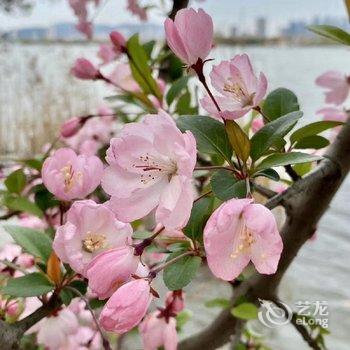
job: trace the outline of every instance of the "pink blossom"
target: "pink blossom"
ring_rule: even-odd
[[[103,165],[101,161],[98,157],[94,156],[77,155],[72,149],[66,148],[60,148],[50,157],[45,160],[42,170],[42,176],[43,182],[47,189],[59,199],[68,201],[85,197],[96,189],[100,182],[103,171]]]
[[[171,317],[166,320],[165,318],[159,317],[159,313],[158,311],[147,315],[139,326],[139,330],[142,338],[143,346],[143,350],[156,350],[161,347],[164,347],[164,350],[177,350],[177,341],[176,322],[175,318]]]
[[[75,15],[79,18],[87,18],[88,13],[87,10],[87,1],[85,0],[70,0],[68,1],[70,6],[73,10]]]
[[[77,117],[73,117],[62,124],[60,133],[62,137],[66,138],[74,136],[80,129],[82,127],[83,121],[82,123],[82,118]]]
[[[127,0],[127,9],[133,14],[138,17],[142,21],[146,21],[147,19],[147,13],[146,8],[140,6],[138,2],[138,0]]]
[[[102,60],[103,64],[105,64],[109,63],[113,61],[117,58],[117,55],[113,46],[112,45],[102,44],[101,44],[99,48],[99,50],[97,54]]]
[[[31,228],[35,229],[44,230],[47,228],[47,223],[36,216],[32,215],[25,214],[21,214],[19,217],[19,222],[20,226]]]
[[[100,74],[98,69],[88,60],[84,58],[78,58],[75,62],[73,67],[71,70],[71,74],[77,78],[85,80],[93,80],[98,78]]]
[[[252,122],[252,131],[255,133],[259,130],[264,126],[264,123],[262,118],[258,117],[259,118],[254,118],[254,120]]]
[[[189,66],[196,64],[199,59],[203,61],[207,58],[211,50],[213,42],[213,22],[211,17],[200,8],[197,13],[194,9],[190,8],[188,9],[183,9],[177,12],[174,21],[169,18],[167,18],[164,25],[165,29],[167,42],[171,50],[185,63]]]
[[[350,88],[350,77],[348,77],[344,74],[340,72],[334,71],[329,71],[319,76],[316,80],[316,84],[329,90],[325,93],[326,97],[326,103],[338,105],[342,104],[345,101],[349,94]]]
[[[35,260],[33,256],[27,253],[21,253],[16,260],[16,264],[17,264],[22,267],[26,268],[30,268],[30,267],[34,266]]]
[[[101,146],[99,142],[93,139],[89,139],[82,142],[79,147],[79,153],[83,155],[89,156],[96,155],[100,147]]]
[[[166,298],[165,305],[166,303],[166,308],[170,309],[170,310],[173,314],[177,314],[184,310],[185,305],[184,300],[184,294],[182,290],[178,290],[176,291],[168,292]]]
[[[79,201],[74,203],[67,213],[67,219],[66,223],[58,228],[54,240],[53,247],[58,257],[65,263],[69,263],[73,270],[81,274],[86,275],[86,268],[90,261],[100,253],[109,249],[119,247],[125,246],[130,239],[132,232],[131,226],[116,220],[114,214],[105,206],[101,204],[97,204],[91,200]]]
[[[134,255],[134,248],[127,246],[116,248],[104,252],[98,255],[90,262],[86,268],[86,275],[89,281],[89,288],[101,299],[105,299],[111,296],[120,285],[127,281],[136,270],[140,259]]]
[[[39,322],[34,325],[27,333],[32,333],[37,332],[37,342],[45,347],[50,350],[55,350],[65,346],[67,344],[68,336],[75,333],[78,329],[79,325],[78,320],[75,314],[67,308],[64,308],[55,315],[51,315],[43,319]]]
[[[115,51],[117,54],[120,53],[124,52],[126,47],[126,40],[122,34],[120,32],[116,31],[112,31],[110,34],[110,38],[114,46]]]
[[[219,278],[229,281],[235,279],[243,270],[251,260],[258,271],[263,274],[272,274],[276,272],[283,246],[282,240],[278,231],[276,221],[271,211],[261,204],[256,204],[250,199],[231,199],[216,209],[206,224],[204,231],[204,242],[207,259],[209,267],[214,275]]]
[[[140,91],[140,88],[138,84],[134,79],[129,64],[125,63],[119,63],[115,68],[109,75],[108,78],[113,84],[123,90],[130,92],[136,92]]]
[[[78,31],[85,35],[87,39],[91,40],[93,35],[93,30],[92,23],[88,21],[84,20],[80,20],[75,26]]]
[[[319,114],[323,115],[323,119],[325,120],[332,121],[338,121],[345,122],[348,118],[348,117],[347,113],[343,110],[338,109],[333,107],[327,107],[317,111],[316,113]]]
[[[145,315],[152,298],[149,282],[142,279],[138,279],[127,283],[122,286],[113,294],[104,307],[100,315],[99,321],[102,327],[106,330],[115,332],[119,334],[127,332],[140,323],[140,322]]]
[[[210,74],[211,82],[214,88],[220,95],[214,96],[221,110],[219,113],[209,96],[204,97],[201,101],[202,106],[212,115],[217,118],[231,119],[236,119],[242,117],[252,109],[258,106],[264,97],[267,89],[267,81],[265,75],[261,72],[259,78],[255,76],[249,57],[245,54],[237,55],[229,61],[222,61],[219,65],[214,66]]]
[[[102,182],[104,190],[112,196],[109,204],[121,221],[129,222],[144,217],[154,209],[156,209],[155,215],[157,223],[160,223],[170,230],[184,227],[189,219],[193,200],[193,191],[191,178],[196,161],[196,142],[191,132],[181,133],[172,119],[166,112],[160,111],[158,115],[148,115],[140,122],[126,124],[118,136],[112,139],[108,150],[106,159],[109,165],[105,171]]]

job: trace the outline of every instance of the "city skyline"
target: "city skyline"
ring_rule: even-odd
[[[191,5],[196,8],[201,7],[213,16],[214,24],[220,24],[220,31],[224,34],[229,34],[233,25],[244,29],[244,31],[254,33],[255,27],[255,21],[259,18],[265,18],[267,23],[266,31],[268,35],[275,35],[280,32],[281,28],[291,21],[309,21],[316,17],[345,17],[346,13],[343,0],[307,0],[263,0],[205,0],[204,2],[192,1]],[[18,14],[7,15],[0,12],[0,30],[5,31],[17,28],[36,26],[41,26],[45,27],[61,22],[73,22],[76,20],[66,0],[51,2],[47,0],[35,6],[30,14],[26,15]],[[95,24],[102,24],[115,25],[123,23],[138,23],[138,20],[127,12],[125,8],[125,1],[108,0],[100,11],[95,20]],[[168,0],[167,5],[169,6],[162,9],[150,11],[150,22],[158,24],[161,24],[170,5]],[[143,3],[150,3],[150,1],[143,1]]]

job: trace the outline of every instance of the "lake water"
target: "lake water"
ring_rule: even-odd
[[[108,92],[100,83],[81,82],[68,77],[69,68],[76,57],[95,51],[95,46],[24,46],[13,45],[0,48],[0,154],[9,153],[27,153],[40,149],[43,143],[51,139],[57,125],[63,120],[73,115],[91,112]],[[294,308],[297,301],[326,301],[328,306],[331,335],[327,337],[328,348],[332,350],[349,350],[350,333],[350,281],[349,266],[350,246],[349,203],[350,182],[348,177],[317,228],[317,239],[306,244],[287,273],[281,285],[281,299]],[[324,106],[322,90],[314,85],[315,78],[327,70],[334,69],[350,73],[350,52],[346,49],[338,47],[220,47],[213,52],[217,63],[220,59],[228,59],[237,53],[245,52],[249,54],[257,71],[262,70],[268,78],[270,90],[282,86],[293,90],[298,96],[307,121],[319,119],[315,112]],[[211,280],[207,271],[201,271],[203,277],[188,293],[189,308],[194,312],[187,333],[200,330],[213,318],[217,310],[203,308],[200,302],[222,295],[228,295],[229,290],[225,285]],[[268,334],[269,344],[273,349],[282,350],[308,349],[291,325],[272,330]],[[129,347],[133,350],[140,347],[134,344]]]

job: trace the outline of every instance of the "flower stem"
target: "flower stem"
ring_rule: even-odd
[[[111,348],[109,342],[104,336],[104,334],[101,328],[94,312],[92,309],[88,300],[80,291],[75,288],[70,286],[66,286],[66,288],[70,290],[74,293],[78,295],[86,304],[86,306],[90,312],[92,316],[98,330],[101,335],[102,340],[103,344],[103,348],[106,350],[111,350]]]
[[[253,108],[254,110],[260,114],[261,114],[261,115],[263,118],[265,122],[271,122],[271,119],[264,113],[260,107],[261,106],[257,106]]]
[[[195,253],[197,252],[190,250],[192,251],[187,251],[182,254],[179,255],[165,263],[154,269],[150,271],[149,276],[152,278],[154,278],[158,272],[159,273],[162,270],[178,261],[184,257],[197,254]]]

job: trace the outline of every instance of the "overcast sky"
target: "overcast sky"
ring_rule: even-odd
[[[318,16],[325,17],[323,16],[341,17],[345,16],[344,0],[214,0],[196,1],[192,0],[193,7],[202,7],[213,16],[216,27],[225,31],[232,26],[243,26],[249,29],[252,25],[257,17],[262,16],[268,19],[269,32],[273,33],[279,28],[291,20],[300,19],[304,19],[308,20]],[[71,10],[67,4],[68,0],[37,0],[36,5],[33,9],[30,14],[24,15],[17,14],[7,15],[0,13],[0,29],[4,30],[14,28],[36,25],[45,26],[62,21],[71,22],[76,21]],[[125,9],[126,0],[101,0],[105,5],[101,10],[96,18],[95,23],[117,24],[125,22],[134,22],[136,21]],[[163,12],[158,10],[151,11],[151,21],[161,23],[163,20]],[[140,3],[148,4],[153,3],[160,3],[160,0],[140,0]],[[165,0],[165,3],[170,3],[170,0]]]

